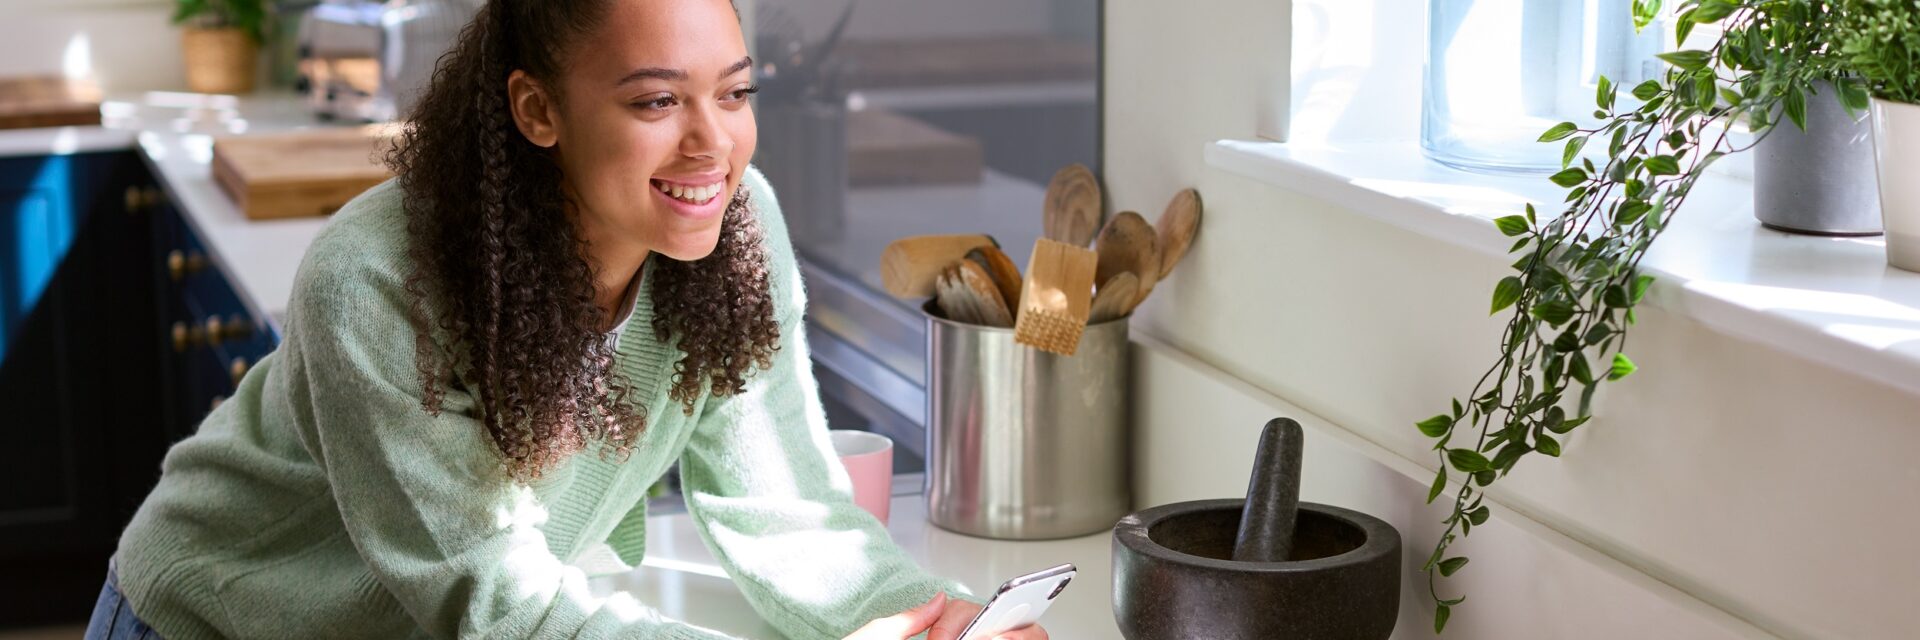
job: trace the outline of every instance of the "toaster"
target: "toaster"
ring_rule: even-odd
[[[353,122],[384,122],[404,117],[420,92],[426,88],[438,59],[453,45],[460,31],[479,9],[481,0],[329,0],[310,8],[300,21],[296,37],[300,73],[295,85],[319,119]]]

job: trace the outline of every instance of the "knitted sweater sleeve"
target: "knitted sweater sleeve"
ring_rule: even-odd
[[[781,340],[771,366],[756,373],[736,396],[711,398],[679,461],[686,505],[704,541],[761,616],[794,640],[838,640],[869,621],[919,605],[941,590],[956,598],[971,594],[961,583],[927,574],[893,542],[879,520],[852,502],[851,483],[833,448],[811,368],[802,319],[804,294],[781,216],[764,184],[753,184],[768,247]]]
[[[592,638],[707,639],[727,636],[667,618],[624,592],[596,598],[581,570],[559,561],[536,524],[546,516],[529,489],[506,480],[483,426],[472,416],[472,397],[451,388],[437,417],[423,411],[414,365],[414,334],[405,326],[403,276],[363,254],[379,250],[375,238],[322,234],[298,277],[282,352],[300,412],[297,428],[306,447],[322,465],[349,538],[373,575],[428,635],[438,638]]]

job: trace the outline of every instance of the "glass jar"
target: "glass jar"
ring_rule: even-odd
[[[1548,173],[1559,169],[1562,145],[1537,142],[1539,135],[1558,122],[1573,121],[1585,128],[1595,124],[1595,89],[1603,74],[1619,89],[1619,108],[1631,103],[1630,88],[1660,72],[1654,54],[1660,51],[1666,29],[1658,22],[1636,35],[1632,25],[1631,0],[1429,0],[1429,45],[1423,84],[1422,147],[1429,157],[1444,164],[1468,170],[1509,173]]]

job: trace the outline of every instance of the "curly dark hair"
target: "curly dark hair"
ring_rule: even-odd
[[[607,1],[488,0],[439,64],[387,160],[403,187],[411,265],[406,284],[416,336],[416,361],[425,411],[439,413],[448,384],[463,386],[476,396],[478,413],[513,480],[531,482],[596,439],[609,446],[601,452],[624,459],[646,424],[647,408],[630,400],[631,383],[613,369],[613,352],[598,329],[604,313],[594,303],[595,266],[589,262],[552,154],[522,137],[511,116],[506,80],[516,68],[557,89],[567,42],[591,31],[604,17]],[[683,263],[655,253],[648,273],[655,338],[676,343],[683,356],[674,364],[669,395],[690,416],[703,389],[722,397],[740,392],[755,369],[769,367],[779,339],[763,234],[744,183],[728,204],[716,250],[703,259]]]

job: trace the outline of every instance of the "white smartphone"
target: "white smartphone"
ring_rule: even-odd
[[[1011,579],[1002,585],[982,610],[959,635],[960,640],[989,640],[998,634],[1035,624],[1076,574],[1076,567],[1070,563],[1054,567]]]

